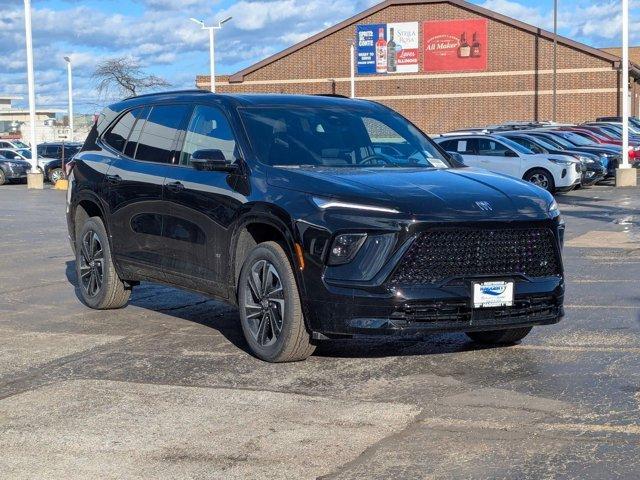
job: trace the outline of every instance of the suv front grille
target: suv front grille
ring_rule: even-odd
[[[555,237],[549,228],[502,228],[468,229],[461,228],[432,230],[421,233],[405,253],[391,277],[391,285],[417,285],[437,283],[446,279],[473,276],[505,276],[520,274],[530,277],[542,277],[559,275],[561,271],[557,253]]]

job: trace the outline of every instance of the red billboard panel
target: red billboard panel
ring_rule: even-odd
[[[488,44],[487,19],[465,19],[467,20],[427,21],[423,22],[423,67],[425,72],[483,71],[487,69],[487,48]]]

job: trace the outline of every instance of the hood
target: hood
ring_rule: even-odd
[[[274,186],[295,190],[326,198],[335,198],[356,203],[394,208],[405,214],[445,220],[471,219],[476,220],[499,220],[521,218],[535,219],[547,218],[547,209],[553,198],[548,192],[531,184],[511,177],[473,168],[441,169],[408,169],[360,168],[353,169],[320,167],[316,168],[286,169],[274,168],[269,172],[268,183]]]

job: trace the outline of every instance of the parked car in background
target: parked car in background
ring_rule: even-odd
[[[27,161],[31,161],[31,150],[27,148],[1,148],[0,152],[6,152],[7,155],[13,155],[14,159],[19,159]],[[38,156],[38,162],[40,166],[45,163],[53,159]]]
[[[53,142],[38,145],[38,156],[47,157],[51,159],[43,162],[42,167],[45,178],[53,184],[59,179],[64,178],[64,174],[62,166],[63,154],[65,163],[70,162],[75,154],[81,150],[82,143],[72,143]]]
[[[521,145],[506,138],[495,135],[476,135],[448,136],[434,139],[446,151],[459,153],[462,157],[465,164],[518,178],[535,184],[552,193],[571,190],[581,183],[582,165],[579,160],[570,155],[556,154],[537,154]]]
[[[513,132],[499,132],[500,136],[507,138],[538,154],[548,154],[571,155],[582,163],[583,171],[581,181],[581,186],[590,186],[605,178],[607,170],[599,156],[595,154],[560,148],[539,137],[535,137],[519,131]]]
[[[16,159],[14,154],[12,152],[4,150],[0,150],[0,185],[4,185],[5,183],[19,181],[23,180],[27,178],[27,174],[31,167],[30,163],[21,159]]]
[[[561,148],[566,148],[591,153],[597,154],[600,158],[607,171],[606,178],[615,176],[615,171],[621,159],[621,148],[613,145],[603,145],[595,144],[582,137],[571,132],[544,130],[533,130],[526,133],[537,138],[541,138]]]
[[[595,122],[611,122],[622,123],[622,117],[620,116],[611,116],[607,117],[600,117],[596,118]],[[629,124],[630,124],[639,129],[640,129],[640,120],[639,118],[630,116],[629,118],[628,116]]]
[[[29,145],[19,140],[11,139],[12,140],[6,139],[0,139],[0,149],[8,148],[13,149],[18,149],[29,148]]]
[[[562,319],[565,282],[561,252],[565,228],[556,202],[549,193],[521,180],[458,165],[408,120],[384,105],[364,100],[319,96],[280,95],[216,95],[202,90],[137,96],[107,107],[75,159],[67,201],[69,235],[76,257],[77,286],[82,300],[93,309],[123,308],[139,281],[158,281],[198,291],[238,306],[239,322],[251,352],[271,363],[307,359],[319,340],[363,335],[458,331],[483,344],[510,344],[524,338],[535,325],[553,324]]]

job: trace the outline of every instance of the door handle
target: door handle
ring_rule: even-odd
[[[121,177],[118,175],[106,175],[106,179],[109,184],[117,184],[121,181]]]
[[[180,192],[180,191],[184,190],[184,186],[181,182],[177,181],[176,182],[166,183],[166,188],[170,191],[174,193]]]

